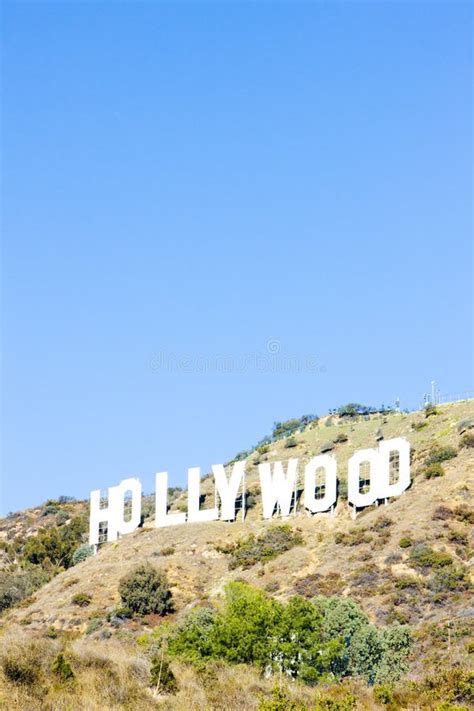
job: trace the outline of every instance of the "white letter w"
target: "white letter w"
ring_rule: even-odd
[[[272,471],[272,463],[263,463],[259,465],[259,472],[261,485],[263,509],[263,516],[268,519],[272,517],[276,505],[278,506],[282,516],[289,516],[292,498],[295,491],[298,461],[295,457],[288,460],[287,472],[285,473],[282,462],[274,462]],[[296,507],[296,498],[294,504]]]

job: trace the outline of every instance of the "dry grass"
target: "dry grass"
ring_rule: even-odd
[[[91,641],[79,640],[68,644],[57,640],[33,638],[17,630],[2,639],[0,654],[0,703],[6,708],[50,711],[80,709],[86,711],[107,711],[111,709],[152,709],[157,707],[149,686],[149,664],[147,659],[138,653],[135,645],[127,645],[115,640],[104,641],[98,644]],[[52,670],[53,661],[59,650],[63,652],[74,673],[74,679],[63,683]]]

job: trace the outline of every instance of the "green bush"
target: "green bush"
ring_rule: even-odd
[[[396,704],[394,694],[391,686],[385,684],[381,684],[374,687],[374,699],[379,703],[392,706]]]
[[[418,580],[411,577],[401,577],[396,579],[395,584],[396,588],[401,590],[420,587],[419,586]]]
[[[320,447],[320,451],[321,453],[325,453],[333,450],[335,445],[333,441],[327,441]]]
[[[369,623],[369,618],[361,609],[357,603],[349,598],[334,596],[327,597],[323,596],[317,596],[314,600],[314,604],[321,613],[323,621],[322,625],[323,639],[329,640],[342,637],[349,641],[357,630]]]
[[[448,540],[453,543],[459,545],[464,546],[468,546],[469,540],[467,533],[459,530],[451,529],[448,533]]]
[[[436,551],[424,544],[419,544],[414,546],[410,552],[409,562],[412,567],[420,568],[422,569],[433,568],[438,569],[453,564],[453,559],[448,553]]]
[[[159,693],[165,693],[172,694],[176,692],[178,688],[178,685],[175,676],[172,671],[168,660],[163,655],[153,657],[151,661],[150,677],[151,685],[154,686]]]
[[[337,689],[338,692],[342,691],[342,693],[338,693],[337,699],[332,691],[327,694],[318,694],[314,708],[312,711],[352,711],[358,707],[356,696],[349,692]]]
[[[293,418],[283,422],[275,422],[272,433],[272,437],[277,438],[281,437],[283,435],[294,432],[295,430],[299,428],[301,424],[299,419]]]
[[[428,422],[426,421],[417,421],[412,423],[412,429],[415,431],[420,431],[428,426]]]
[[[433,591],[437,593],[444,592],[464,591],[469,589],[471,586],[469,576],[467,572],[464,568],[453,565],[449,565],[437,571],[430,578],[428,582],[428,587]]]
[[[201,618],[193,617],[194,625],[184,630],[186,642],[185,658],[189,659],[188,650],[191,645],[193,659],[198,651],[214,658],[237,664],[253,664],[261,670],[272,669],[313,684],[329,666],[333,650],[341,645],[324,644],[321,639],[321,615],[311,602],[295,596],[284,605],[274,600],[262,591],[245,584],[235,582],[227,585],[224,606],[220,613],[206,613],[206,626],[203,631]],[[183,649],[182,632],[175,641],[170,640],[170,649],[175,652]],[[195,620],[201,624],[200,632],[196,630]]]
[[[172,611],[172,596],[166,574],[148,564],[139,566],[122,578],[119,584],[119,593],[125,607],[137,614],[142,615],[153,613],[163,615]]]
[[[456,449],[450,446],[442,447],[437,446],[431,449],[426,461],[426,464],[431,465],[429,464],[438,463],[449,460],[456,457],[458,453]]]
[[[278,439],[285,435],[293,434],[297,430],[305,427],[312,422],[317,421],[317,417],[313,415],[304,415],[299,418],[293,418],[283,422],[275,422],[272,433],[272,439]]]
[[[70,518],[70,516],[67,511],[63,510],[59,510],[59,511],[56,516],[56,524],[57,526],[61,526],[65,524]]]
[[[264,592],[243,583],[235,582],[227,586],[225,596],[225,604],[221,614],[217,616],[212,633],[213,655],[232,663],[240,663],[253,664],[263,670],[271,663],[274,645],[275,629],[281,618],[281,605],[268,596]]]
[[[338,656],[342,647],[342,644],[325,644],[322,639],[322,614],[313,603],[299,596],[293,596],[288,601],[286,605],[282,606],[279,621],[277,638],[275,642],[276,652],[276,667],[281,669],[292,678],[298,678],[307,683],[315,684],[326,670],[334,656]]]
[[[52,667],[52,672],[64,683],[72,681],[74,678],[74,674],[72,669],[69,663],[65,658],[63,653],[58,653],[53,662]]]
[[[53,515],[58,513],[59,510],[56,504],[48,504],[43,507],[41,514],[41,516],[45,517],[49,515]]]
[[[103,621],[100,618],[96,617],[92,617],[94,618],[90,619],[87,625],[85,632],[86,635],[89,635],[93,633],[99,629],[103,625]]]
[[[370,410],[371,408],[367,406],[357,403],[349,403],[342,406],[337,410],[337,414],[341,417],[356,417],[361,412],[365,412]]]
[[[267,699],[262,696],[260,698],[259,705],[257,711],[307,711],[308,707],[301,702],[292,700],[286,691],[277,687],[272,690],[271,698]]]
[[[336,532],[334,540],[336,544],[340,544],[348,546],[354,546],[369,542],[373,539],[367,532],[365,528],[351,528],[348,533],[340,532]]]
[[[340,443],[344,443],[348,441],[348,435],[345,433],[341,432],[337,434],[333,441],[336,444]]]
[[[88,557],[92,555],[94,551],[94,548],[88,544],[83,544],[76,549],[73,554],[72,559],[72,565],[76,565],[84,560]]]
[[[79,592],[74,595],[71,599],[72,604],[76,605],[80,607],[87,607],[91,603],[92,597],[89,593]]]
[[[407,625],[394,625],[383,630],[381,634],[383,651],[382,659],[377,669],[375,677],[375,682],[383,684],[392,683],[399,680],[408,670],[408,665],[407,661],[412,642],[411,634]]]
[[[298,545],[302,545],[305,542],[299,532],[294,532],[288,524],[275,526],[268,529],[261,535],[256,537],[252,534],[246,538],[239,541],[235,544],[221,549],[226,553],[230,554],[229,568],[233,569],[238,567],[247,568],[252,566],[259,562],[265,562]]]
[[[399,547],[402,548],[408,548],[412,546],[412,541],[410,538],[406,537],[402,537],[399,542]]]
[[[436,462],[428,465],[424,470],[424,475],[426,479],[429,479],[441,477],[445,475],[445,471],[442,465]]]
[[[292,448],[297,446],[297,441],[295,437],[294,436],[290,436],[285,440],[284,447],[287,448]]]
[[[214,645],[214,636],[218,613],[213,608],[202,607],[191,610],[188,614],[174,630],[169,643],[169,650],[173,655],[180,656],[190,662],[213,657],[215,652]]]
[[[426,419],[427,418],[438,414],[438,411],[435,404],[429,404],[427,406],[426,404],[424,411]]]
[[[369,684],[374,684],[378,669],[383,659],[384,649],[382,637],[376,627],[372,625],[365,625],[355,632],[349,647],[349,671],[351,675],[363,677]]]
[[[37,565],[43,565],[49,560],[54,566],[67,568],[71,566],[74,552],[83,541],[83,537],[87,530],[87,521],[85,516],[79,516],[72,519],[70,523],[57,528],[53,527],[46,529],[40,529],[37,535],[29,537],[23,547],[22,554],[23,558],[30,563]]]
[[[160,552],[161,556],[169,556],[174,554],[175,552],[175,547],[173,546],[167,546],[163,548],[162,548]]]

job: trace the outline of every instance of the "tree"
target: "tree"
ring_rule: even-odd
[[[357,630],[351,640],[349,647],[349,670],[352,675],[363,677],[371,686],[375,680],[379,666],[382,661],[384,652],[384,644],[382,636],[374,625],[366,625]]]
[[[317,681],[321,671],[321,654],[323,645],[321,629],[322,625],[322,616],[319,610],[310,602],[299,596],[293,596],[283,610],[277,633],[278,638],[274,655],[278,666],[293,678],[300,677],[306,681]]]
[[[60,529],[55,527],[39,530],[37,535],[28,538],[23,548],[23,557],[29,562],[36,565],[44,565],[48,560],[54,566],[67,568],[71,566],[74,552],[83,541],[83,536],[87,529],[87,519],[83,516],[77,516],[72,519],[69,524],[62,525]]]
[[[382,639],[384,650],[383,657],[376,674],[376,683],[391,683],[399,680],[408,670],[408,666],[407,659],[410,651],[412,640],[410,631],[407,626],[396,625],[388,628],[382,632]]]
[[[354,417],[361,413],[367,412],[370,408],[367,407],[358,403],[348,403],[342,406],[336,411],[339,416],[345,416]]]
[[[368,642],[366,637],[367,630],[370,626],[369,618],[354,601],[349,598],[343,598],[335,596],[329,597],[318,596],[314,600],[314,604],[323,613],[322,634],[323,641],[328,644],[332,641],[332,647],[328,645],[327,652],[330,656],[327,667],[337,678],[349,674],[364,675],[364,664],[362,658],[366,653],[371,654],[364,647]],[[377,655],[379,647],[375,646],[372,651]],[[355,639],[355,646],[351,645]]]
[[[328,640],[338,637],[342,637],[346,643],[349,643],[354,634],[362,627],[368,625],[369,621],[368,617],[354,601],[349,598],[335,596],[327,597],[319,596],[314,599],[314,604],[323,613],[323,639]]]
[[[224,609],[217,619],[213,634],[215,653],[220,657],[232,663],[241,663],[254,664],[263,670],[267,665],[271,664],[275,649],[275,631],[281,619],[282,611],[282,605],[269,597],[263,592],[244,583],[232,582],[226,588]]]
[[[182,656],[190,661],[196,661],[200,658],[209,658],[213,656],[215,652],[215,640],[214,638],[217,613],[214,609],[202,607],[191,611],[176,629],[169,641],[169,650],[170,654]]]

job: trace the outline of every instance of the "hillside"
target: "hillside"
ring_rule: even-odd
[[[65,569],[0,617],[3,653],[10,654],[13,644],[42,650],[40,656],[50,661],[62,648],[76,666],[76,683],[67,693],[56,687],[42,668],[40,691],[8,676],[3,668],[0,684],[3,708],[135,708],[137,703],[145,708],[257,708],[270,693],[274,680],[258,674],[255,669],[220,665],[204,672],[180,659],[171,660],[179,688],[174,694],[152,695],[147,680],[150,644],[145,637],[161,626],[179,623],[193,607],[218,605],[228,581],[245,581],[283,603],[296,594],[309,600],[318,595],[351,597],[380,629],[393,624],[409,625],[414,639],[405,683],[423,684],[423,679],[444,669],[468,670],[471,664],[474,605],[471,588],[474,510],[471,505],[474,474],[474,447],[468,445],[466,433],[474,433],[474,402],[466,401],[439,406],[436,413],[392,413],[350,417],[331,416],[308,424],[292,435],[262,447],[247,458],[247,489],[253,494],[245,521],[190,524],[155,530],[151,514],[140,529],[113,544],[103,544],[97,554]],[[300,505],[297,514],[285,520],[264,521],[261,516],[257,463],[299,457],[303,462],[329,446],[337,459],[339,476],[344,481],[348,459],[356,449],[375,446],[379,438],[408,437],[412,447],[412,487],[397,499],[361,511],[354,522],[344,496],[343,484],[335,512],[309,516]],[[66,532],[71,520],[80,520],[88,510],[85,502],[62,501],[25,511],[0,521],[0,536],[3,541],[0,562],[5,577],[17,566],[26,539],[35,540],[41,527]],[[120,607],[119,582],[131,569],[144,561],[167,573],[176,610],[165,618],[153,615],[123,619],[113,613]],[[248,567],[228,564],[233,560],[232,546],[253,534],[257,538],[284,522],[304,541],[268,560],[257,560]],[[356,678],[326,690],[335,705],[343,688],[354,697],[353,706],[320,706],[324,708],[389,708]],[[444,701],[454,704],[448,708],[469,707],[469,692],[460,691],[419,696],[419,708],[436,708]],[[316,709],[321,688],[291,682],[288,693],[307,707]],[[203,480],[204,506],[212,505],[214,494],[212,478]],[[429,457],[443,468],[430,478],[425,475]],[[185,509],[186,495],[174,494],[172,509]],[[391,708],[416,708],[405,701],[393,700]],[[124,688],[122,695],[103,690],[110,685]],[[73,602],[83,592],[84,606]],[[88,654],[96,661],[85,663]]]

